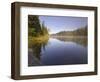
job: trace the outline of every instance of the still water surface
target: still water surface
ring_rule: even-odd
[[[87,58],[88,60],[87,49],[87,39],[83,37],[84,38],[73,38],[75,39],[71,38],[66,38],[62,37],[64,38],[50,38],[46,44],[36,44],[31,47],[33,48],[29,48],[28,53],[28,66],[37,66],[52,65],[63,65],[78,64],[86,64],[88,63],[87,60],[88,62]]]

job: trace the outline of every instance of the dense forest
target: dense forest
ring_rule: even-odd
[[[50,35],[52,36],[87,36],[88,32],[87,31],[87,26],[80,28],[73,31],[62,31],[55,34]]]
[[[49,33],[47,27],[45,26],[45,22],[43,22],[41,23],[39,19],[39,16],[33,15],[29,15],[28,18],[28,47],[32,47],[37,44],[39,45],[37,46],[41,46],[41,45],[44,46],[46,44],[49,39]],[[38,50],[39,50],[39,49],[38,48]],[[43,45],[43,44],[44,44],[44,45]]]
[[[39,18],[39,16],[33,15],[29,15],[28,18],[28,34],[29,36],[38,37],[44,35],[48,35],[49,34],[48,31],[47,27],[45,26],[44,21],[41,25]]]

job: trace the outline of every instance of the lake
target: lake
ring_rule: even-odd
[[[81,64],[87,64],[88,62],[87,46],[87,38],[85,37],[70,37],[72,38],[68,37],[50,37],[48,41],[48,42],[41,44],[36,44],[32,45],[32,48],[29,48],[28,51],[28,66],[43,66],[47,65],[45,66],[50,65],[66,65]]]

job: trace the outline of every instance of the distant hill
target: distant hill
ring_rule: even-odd
[[[87,27],[86,25],[85,27],[77,29],[73,31],[62,31],[55,34],[51,34],[51,36],[87,36],[87,30],[88,32]]]

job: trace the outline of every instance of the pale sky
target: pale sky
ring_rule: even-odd
[[[56,33],[62,31],[69,31],[84,27],[85,26],[88,24],[88,18],[86,17],[76,17],[62,16],[39,16],[40,21],[41,23],[44,22],[45,24],[45,26],[48,26],[46,27],[50,29],[50,34]]]

